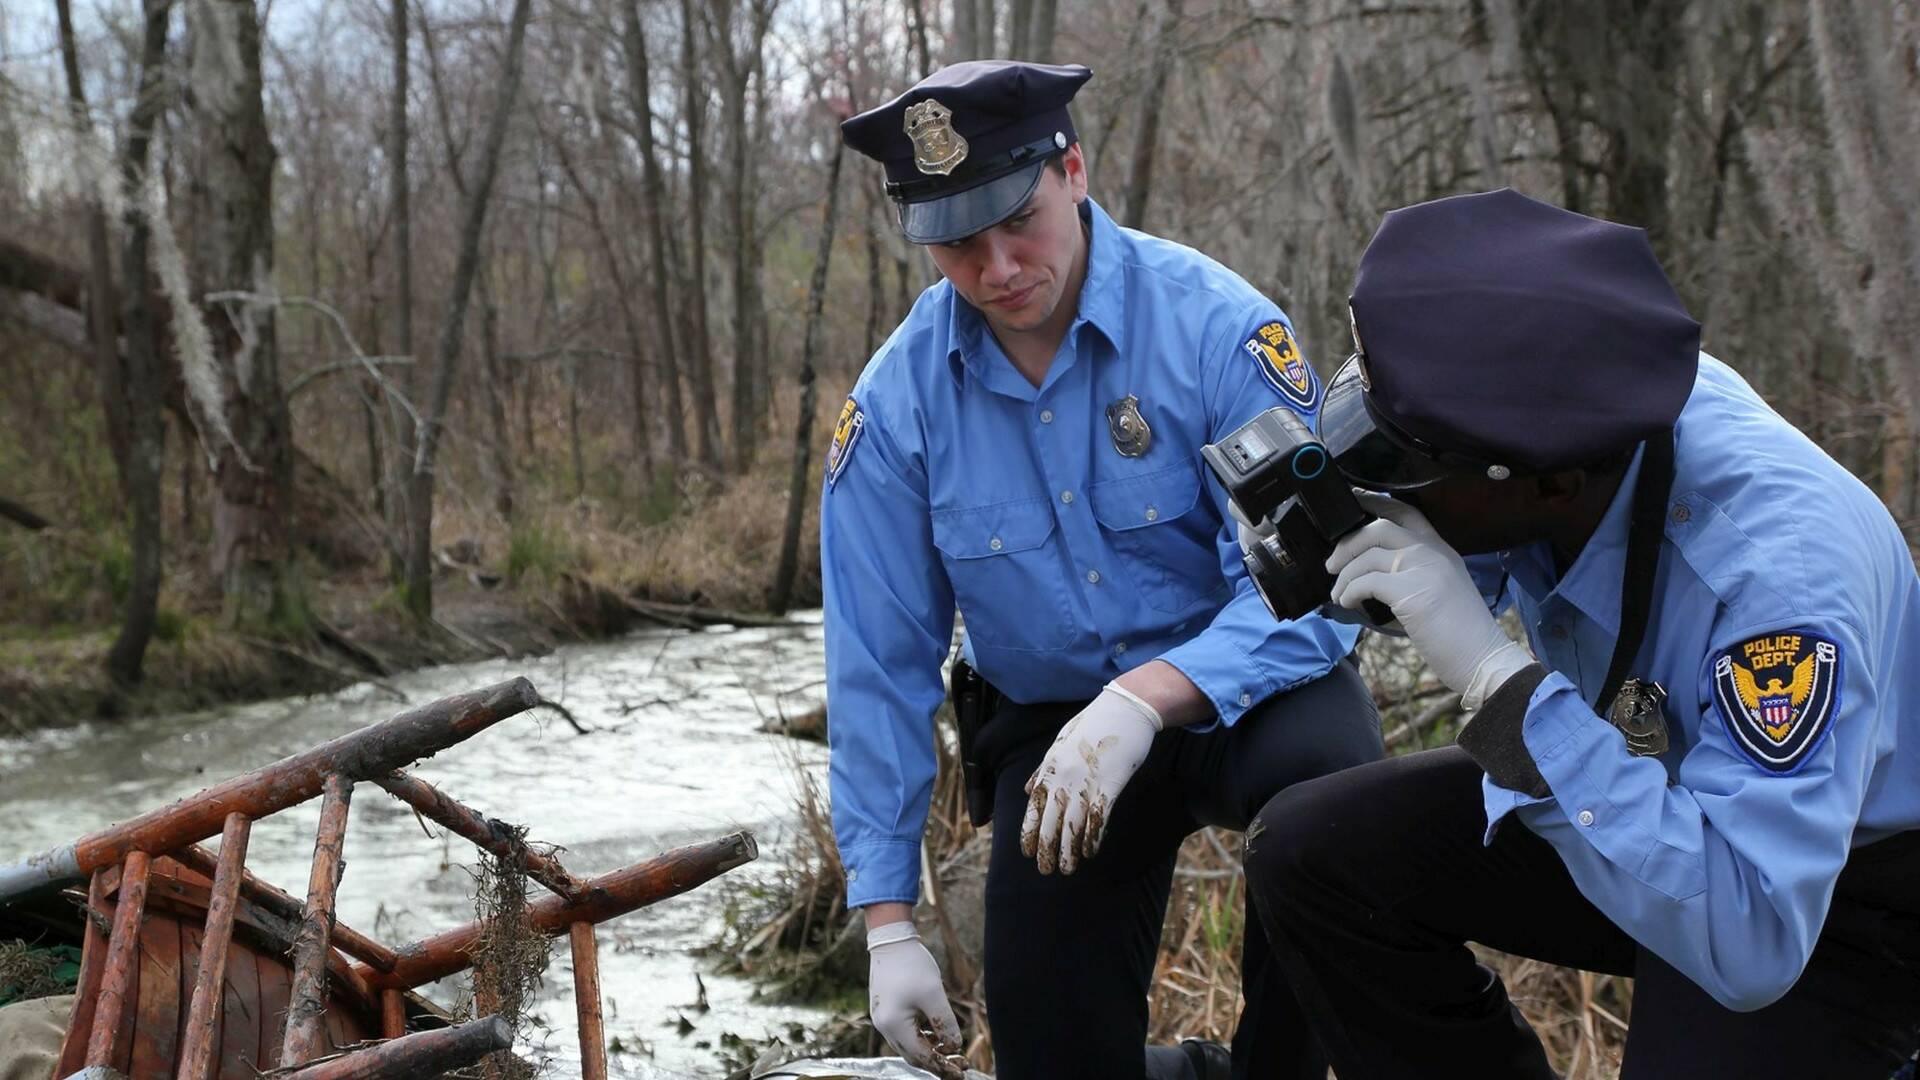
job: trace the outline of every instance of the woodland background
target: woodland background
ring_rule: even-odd
[[[886,100],[944,61],[989,55],[1087,63],[1096,75],[1074,105],[1096,198],[1119,219],[1215,255],[1284,305],[1323,375],[1348,351],[1344,296],[1357,258],[1384,210],[1441,195],[1509,185],[1565,207],[1645,227],[1713,351],[1875,490],[1905,525],[1917,516],[1915,406],[1920,403],[1920,6],[1910,0],[1112,0],[0,0],[0,720],[20,724],[271,692],[435,658],[616,631],[636,618],[734,617],[818,602],[812,509],[832,410],[934,271],[897,236],[874,164],[838,151],[837,119]],[[1156,1013],[1219,1031],[1233,872],[1221,865],[1193,871]],[[1618,1047],[1604,1018],[1624,1009],[1624,989],[1566,975],[1548,989],[1574,1070],[1599,1070]],[[1382,700],[1402,746],[1444,737],[1449,705],[1413,673]]]

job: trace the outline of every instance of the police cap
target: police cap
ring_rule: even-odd
[[[1024,205],[1037,186],[1046,161],[1078,141],[1066,105],[1092,74],[1086,67],[989,60],[957,63],[937,71],[890,102],[844,121],[840,127],[846,146],[885,165],[887,194],[895,200],[906,239],[919,244],[943,243],[993,227]]]
[[[1350,480],[1383,491],[1411,489],[1464,469],[1496,477],[1593,465],[1626,451],[1674,424],[1695,383],[1700,325],[1687,314],[1641,230],[1586,217],[1505,190],[1446,198],[1389,212],[1362,257],[1349,301],[1356,353],[1329,384],[1321,416],[1321,436]]]

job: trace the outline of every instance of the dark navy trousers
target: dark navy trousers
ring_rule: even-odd
[[[1042,875],[1018,847],[1027,799],[1024,787],[1059,731],[1086,703],[1002,704],[979,734],[975,759],[993,776],[995,798],[987,888],[984,975],[999,1080],[1138,1080],[1143,1076],[1150,987],[1179,845],[1204,825],[1243,831],[1274,795],[1301,781],[1382,757],[1378,715],[1350,657],[1321,678],[1262,701],[1232,726],[1199,733],[1174,728],[1157,736],[1147,759],[1116,801],[1100,851],[1071,875]],[[1270,953],[1260,922],[1242,913],[1245,935],[1242,969],[1245,1004],[1233,1046],[1234,1078],[1325,1078],[1326,1063]]]

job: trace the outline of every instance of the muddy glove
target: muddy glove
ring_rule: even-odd
[[[947,1080],[962,1080],[965,1068],[959,1026],[949,1003],[938,967],[911,922],[894,922],[871,929],[866,935],[870,959],[869,996],[870,1015],[874,1026],[896,1052],[909,1063]]]
[[[1526,649],[1510,640],[1495,622],[1460,556],[1438,536],[1429,522],[1410,505],[1375,494],[1357,493],[1363,508],[1380,517],[1339,542],[1325,568],[1337,576],[1331,591],[1334,604],[1357,609],[1366,598],[1386,604],[1440,681],[1461,694],[1464,709],[1472,713],[1508,678],[1534,662]]]
[[[1114,801],[1148,754],[1153,738],[1164,726],[1157,710],[1136,695],[1110,683],[1099,696],[1065,725],[1025,787],[1030,800],[1021,831],[1022,853],[1035,859],[1040,873],[1049,875],[1057,865],[1066,875],[1074,872],[1081,861],[1097,853]]]

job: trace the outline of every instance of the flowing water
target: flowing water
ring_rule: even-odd
[[[529,839],[565,845],[560,859],[575,876],[593,876],[649,857],[665,849],[746,828],[756,833],[762,858],[692,892],[602,925],[599,934],[607,1035],[625,1048],[611,1057],[612,1075],[652,1080],[723,1075],[717,1055],[723,1033],[752,1038],[825,1019],[818,1010],[758,1002],[750,983],[717,974],[698,950],[719,937],[727,892],[776,879],[793,848],[797,769],[824,770],[824,747],[757,731],[764,719],[813,709],[824,699],[822,633],[816,615],[783,627],[644,633],[614,642],[569,646],[545,657],[431,668],[397,677],[389,690],[363,685],[337,693],[60,730],[0,741],[0,866],[436,698],[524,674],[592,731],[584,736],[547,710],[512,718],[418,766],[416,774],[483,813],[528,827]],[[394,945],[473,919],[471,870],[477,849],[460,838],[428,838],[412,812],[372,785],[360,784],[352,801],[338,914],[343,921]],[[318,799],[255,824],[249,846],[248,867],[297,896],[305,892],[318,815]],[[569,951],[558,942],[533,1012],[545,1026],[522,1050],[553,1061],[548,1076],[578,1075],[578,1052]],[[436,1002],[451,1005],[465,979],[457,977],[426,991]]]

